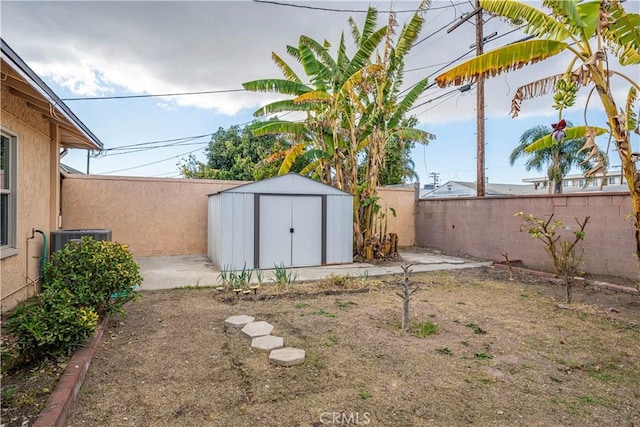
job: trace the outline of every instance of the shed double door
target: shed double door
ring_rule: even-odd
[[[258,248],[259,268],[274,268],[275,265],[288,267],[322,265],[322,215],[323,209],[321,196],[259,195],[259,237]]]

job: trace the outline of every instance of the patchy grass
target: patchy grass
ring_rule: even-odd
[[[409,328],[409,333],[414,336],[420,338],[424,338],[428,336],[436,334],[438,330],[438,324],[428,321],[423,322],[416,322],[411,324]]]
[[[109,338],[100,346],[67,421],[68,427],[118,425],[245,426],[320,425],[322,413],[367,414],[368,425],[395,426],[442,425],[502,425],[527,426],[640,425],[640,358],[640,303],[638,297],[576,288],[570,310],[558,309],[557,304],[564,301],[564,289],[532,277],[518,277],[513,282],[496,270],[480,269],[411,275],[413,281],[422,285],[419,298],[411,302],[411,322],[437,321],[437,332],[422,340],[400,331],[401,302],[395,294],[397,277],[381,278],[375,288],[337,288],[332,284],[297,283],[285,292],[272,287],[245,298],[229,298],[214,289],[200,289],[145,292],[140,300],[127,305],[127,317],[111,319]],[[266,353],[250,349],[249,341],[237,331],[222,327],[226,316],[248,314],[275,325],[275,334],[284,338],[285,345],[305,349],[306,357],[304,364],[285,369],[269,363]],[[3,374],[2,391],[10,398],[21,390]],[[477,333],[469,324],[474,324],[486,333]]]

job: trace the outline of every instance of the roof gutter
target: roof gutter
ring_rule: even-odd
[[[98,150],[103,148],[103,144],[69,108],[27,64],[20,57],[4,40],[0,38],[2,56],[8,58],[15,69],[25,80],[31,83],[34,88],[45,98],[52,102],[55,107],[82,132],[95,147]]]

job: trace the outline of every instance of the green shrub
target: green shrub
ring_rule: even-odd
[[[56,292],[66,288],[74,295],[74,305],[82,307],[91,307],[99,314],[121,312],[124,304],[134,298],[137,294],[132,290],[141,284],[142,278],[139,273],[139,265],[135,262],[126,245],[120,243],[108,241],[97,241],[89,237],[84,237],[78,242],[69,242],[63,249],[52,254],[50,261],[46,265],[44,273],[44,289]]]
[[[19,304],[8,317],[5,326],[7,331],[15,337],[18,344],[20,355],[25,362],[39,360],[45,357],[70,354],[79,345],[83,344],[86,340],[95,330],[97,324],[98,316],[94,309],[75,305],[75,299],[70,290],[61,288],[54,292],[47,291]]]

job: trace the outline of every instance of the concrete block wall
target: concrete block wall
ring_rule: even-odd
[[[565,225],[575,230],[577,226],[574,218],[580,219],[590,215],[590,221],[585,229],[586,237],[583,245],[585,252],[583,270],[589,273],[611,275],[636,279],[638,272],[634,249],[634,226],[632,221],[624,218],[632,211],[630,195],[623,193],[604,193],[583,195],[574,194],[566,195],[443,199],[419,200],[416,210],[416,246],[436,247],[450,254],[467,255],[483,259],[500,261],[505,260],[501,254],[508,253],[509,259],[522,261],[526,267],[551,271],[551,266],[541,242],[520,231],[521,219],[513,215],[517,212],[531,213],[535,216],[547,218],[553,213],[555,219],[562,219]]]

